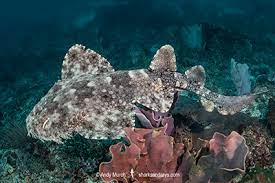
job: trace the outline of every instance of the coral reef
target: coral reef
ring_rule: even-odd
[[[129,146],[119,143],[110,147],[110,151],[112,155],[112,159],[110,162],[102,163],[101,164],[99,169],[101,177],[105,182],[110,182],[114,180],[124,182],[172,182],[170,181],[179,183],[188,181],[189,182],[227,182],[245,171],[245,160],[248,152],[248,148],[243,137],[234,131],[227,137],[219,133],[215,133],[212,139],[205,141],[206,144],[202,147],[195,158],[189,151],[187,147],[182,143],[175,143],[173,137],[165,135],[165,128],[148,129],[136,128],[125,128],[126,137],[130,144]],[[205,155],[200,154],[204,152],[211,152]]]
[[[188,178],[189,165],[188,161],[189,157],[186,155],[182,158],[181,162],[178,166],[178,161],[180,161],[180,156],[184,154],[184,145],[180,143],[175,143],[172,137],[165,135],[165,128],[153,129],[142,129],[134,128],[136,129],[125,128],[126,136],[130,143],[129,148],[122,144],[118,144],[110,147],[110,151],[112,154],[112,159],[110,162],[101,164],[99,169],[102,179],[107,182],[114,180],[125,182],[133,181],[142,182],[182,182],[182,179],[187,180]],[[121,147],[125,147],[125,151],[122,151]],[[112,177],[106,177],[109,173]]]
[[[17,25],[19,31],[23,38],[17,35],[15,31],[10,31],[11,26],[3,26],[11,35],[1,34],[3,41],[1,52],[0,83],[0,159],[0,182],[39,182],[44,183],[77,182],[82,183],[103,182],[97,174],[100,162],[108,162],[111,158],[108,152],[109,146],[122,140],[112,141],[90,140],[82,137],[72,132],[69,140],[60,139],[64,144],[58,144],[37,140],[27,136],[25,119],[35,105],[47,92],[60,77],[60,68],[62,64],[62,57],[71,45],[79,43],[92,47],[95,51],[109,58],[110,63],[116,71],[148,68],[152,57],[162,45],[169,43],[173,46],[177,60],[177,71],[182,73],[195,65],[202,65],[206,71],[202,77],[195,77],[197,82],[207,81],[202,85],[222,95],[236,95],[236,88],[231,76],[230,59],[247,64],[251,75],[251,86],[253,94],[259,86],[267,88],[269,92],[259,96],[265,100],[261,104],[258,97],[251,106],[245,108],[241,113],[237,112],[233,115],[222,116],[215,108],[211,113],[204,109],[211,111],[214,104],[187,91],[179,92],[176,109],[170,112],[174,121],[174,129],[171,135],[176,143],[184,143],[184,148],[191,154],[185,153],[186,157],[196,158],[199,165],[200,157],[209,156],[207,149],[199,153],[202,146],[217,132],[228,135],[234,130],[243,135],[249,148],[249,152],[246,159],[246,170],[245,175],[236,177],[233,182],[266,182],[271,183],[275,182],[274,159],[274,137],[270,136],[269,132],[272,128],[272,105],[268,105],[268,100],[275,96],[274,81],[275,58],[274,45],[274,36],[266,14],[275,11],[266,11],[272,9],[268,2],[259,2],[256,11],[252,11],[253,3],[247,4],[241,7],[234,7],[244,2],[238,1],[237,3],[220,1],[210,8],[207,2],[183,1],[174,0],[149,2],[144,0],[134,1],[123,0],[118,2],[111,0],[104,2],[66,2],[66,7],[61,1],[52,5],[44,3],[43,10],[50,10],[51,17],[55,17],[55,12],[59,13],[53,21],[47,22],[36,13],[26,11],[27,7],[18,6],[24,17],[28,13],[28,25],[24,26],[21,20],[19,24],[11,21],[6,17],[3,22],[11,22],[12,26]],[[182,29],[191,25],[198,25],[198,36],[203,35],[203,41],[199,48],[189,48],[183,39]],[[87,60],[90,52],[80,49],[79,60]],[[70,119],[83,121],[84,114],[79,113]],[[198,166],[193,166],[190,171],[190,175],[200,170]],[[245,34],[241,30],[246,30],[257,34]],[[31,2],[21,3],[25,5],[41,4]],[[204,21],[198,21],[198,15],[204,17]],[[38,21],[36,25],[32,24],[32,17]],[[255,19],[249,15],[262,14]],[[61,120],[60,129],[64,128],[64,124]],[[227,25],[230,29],[223,27],[217,25]],[[75,71],[82,71],[76,65]],[[54,135],[61,135],[59,129]],[[187,32],[187,36],[197,35]],[[13,4],[12,11],[16,17]],[[75,58],[76,63],[83,64]],[[129,146],[122,147],[121,152]],[[144,8],[144,3],[150,10]],[[219,103],[214,103],[217,108]],[[157,120],[157,124],[163,125]],[[70,97],[64,96],[66,100]],[[43,17],[48,16],[43,13]]]
[[[236,132],[234,131],[227,137],[222,134],[218,133],[214,134],[212,139],[209,142],[209,147],[210,155],[202,156],[198,161],[196,169],[191,172],[191,182],[228,182],[236,176],[238,175],[238,171],[242,173],[245,172],[245,160],[248,153],[248,148],[243,137]]]
[[[246,140],[247,144],[249,148],[249,152],[246,161],[247,167],[255,167],[255,166],[264,168],[271,167],[275,162],[273,158],[272,157],[272,148],[274,141],[270,135],[267,132],[266,128],[261,125],[262,124],[253,123],[253,124],[244,129],[243,134]]]

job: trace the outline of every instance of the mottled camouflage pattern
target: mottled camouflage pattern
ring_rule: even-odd
[[[232,114],[240,110],[246,102],[248,98],[238,97],[228,97],[216,94],[204,88],[204,79],[205,81],[204,69],[200,66],[196,66],[192,68],[184,74],[176,72],[176,60],[173,48],[169,45],[165,45],[158,50],[151,63],[149,69],[145,69],[125,71],[115,71],[106,59],[95,52],[80,45],[74,45],[66,55],[62,68],[62,79],[56,82],[50,90],[33,109],[26,120],[29,134],[43,140],[52,140],[60,143],[64,139],[68,138],[74,133],[78,133],[87,138],[100,139],[112,138],[113,139],[118,138],[123,135],[123,128],[134,126],[134,117],[133,109],[136,104],[141,104],[153,110],[161,112],[167,112],[173,103],[174,97],[178,90],[187,89],[201,95],[203,100],[211,104],[213,108],[217,107],[222,114]],[[237,103],[239,107],[236,110],[229,105]],[[223,112],[229,110],[231,111]]]
[[[188,82],[188,87],[187,85],[186,89],[195,93],[200,96],[201,102],[204,107],[208,112],[212,112],[216,108],[218,112],[223,115],[228,115],[228,114],[232,115],[240,111],[245,107],[249,105],[254,101],[255,97],[254,95],[232,96],[225,96],[211,91],[205,87],[204,88],[205,78],[205,72],[203,67],[201,66],[195,66],[185,72],[185,75]]]

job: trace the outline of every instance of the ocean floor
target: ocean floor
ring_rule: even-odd
[[[230,134],[226,129],[238,130],[245,138],[250,151],[246,161],[246,171],[236,182],[275,182],[275,145],[274,141],[275,135],[275,47],[270,40],[259,40],[244,34],[221,27],[209,24],[198,24],[186,26],[178,25],[169,25],[164,28],[157,25],[149,27],[146,25],[137,27],[133,26],[124,27],[105,24],[96,25],[87,23],[83,20],[76,23],[76,29],[71,31],[62,30],[63,37],[53,36],[50,32],[31,35],[36,38],[28,39],[21,48],[10,58],[15,63],[20,63],[20,60],[27,60],[25,64],[14,70],[16,74],[11,74],[13,69],[8,66],[0,82],[0,183],[45,183],[101,182],[97,174],[100,163],[109,161],[111,157],[109,150],[110,145],[115,144],[123,139],[98,141],[86,139],[77,135],[61,144],[57,144],[53,142],[43,142],[27,135],[25,119],[35,105],[48,91],[55,82],[60,79],[62,59],[71,45],[78,43],[83,44],[99,53],[110,61],[116,70],[124,70],[142,68],[147,68],[155,52],[164,44],[171,44],[175,50],[179,72],[183,72],[193,66],[202,65],[206,71],[206,86],[216,92],[226,95],[238,95],[240,91],[232,77],[232,61],[243,64],[247,64],[249,73],[244,77],[249,80],[245,90],[250,93],[261,93],[254,104],[242,115],[225,118],[215,115],[201,116],[195,119],[211,119],[212,124],[224,123],[225,127],[221,131],[227,135]],[[177,107],[173,115],[188,116],[187,103],[192,96],[183,91],[177,103]],[[210,122],[206,120],[197,120],[203,128],[208,127]],[[188,108],[193,114],[202,115],[196,108]],[[239,122],[243,124],[242,128],[232,125]],[[88,15],[87,20],[91,19],[93,15]],[[75,42],[78,40],[86,40],[82,42]],[[186,137],[190,138],[191,131]],[[89,26],[93,28],[86,31]],[[46,44],[44,47],[36,46]]]

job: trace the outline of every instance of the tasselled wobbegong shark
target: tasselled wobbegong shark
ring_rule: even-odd
[[[226,96],[215,93],[204,87],[205,79],[205,72],[203,66],[194,66],[183,74],[176,71],[176,59],[173,47],[169,45],[162,46],[155,54],[148,69],[129,70],[127,71],[123,70],[115,71],[108,61],[100,55],[92,50],[88,49],[81,45],[74,45],[67,53],[63,62],[61,79],[57,81],[49,91],[35,106],[29,115],[26,120],[27,128],[29,135],[44,140],[52,140],[59,143],[64,139],[71,137],[73,133],[78,133],[86,138],[97,139],[116,139],[124,135],[124,127],[134,127],[134,115],[133,108],[138,104],[142,105],[155,111],[166,112],[170,110],[172,105],[175,101],[176,96],[179,90],[187,90],[196,93],[200,98],[202,104],[209,113],[215,109],[222,115],[233,114],[240,111],[254,100],[254,95],[234,96]]]

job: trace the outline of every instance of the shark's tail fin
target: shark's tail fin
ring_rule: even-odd
[[[206,88],[203,88],[200,92],[200,99],[201,103],[207,112],[212,112],[215,108],[220,114],[225,115],[232,115],[236,113],[241,111],[250,105],[251,105],[255,98],[255,96],[251,94],[252,95],[234,96],[227,96],[221,95],[211,91]]]
[[[199,65],[200,66],[195,66],[185,72],[185,76],[188,83],[186,89],[195,93],[200,96],[200,100],[202,104],[207,111],[211,112],[215,109],[218,109],[217,110],[220,114],[225,115],[231,114],[232,115],[240,111],[253,102],[255,98],[255,94],[240,96],[227,96],[221,95],[210,90],[204,87],[205,83],[206,76],[205,75],[205,71],[203,67]]]

